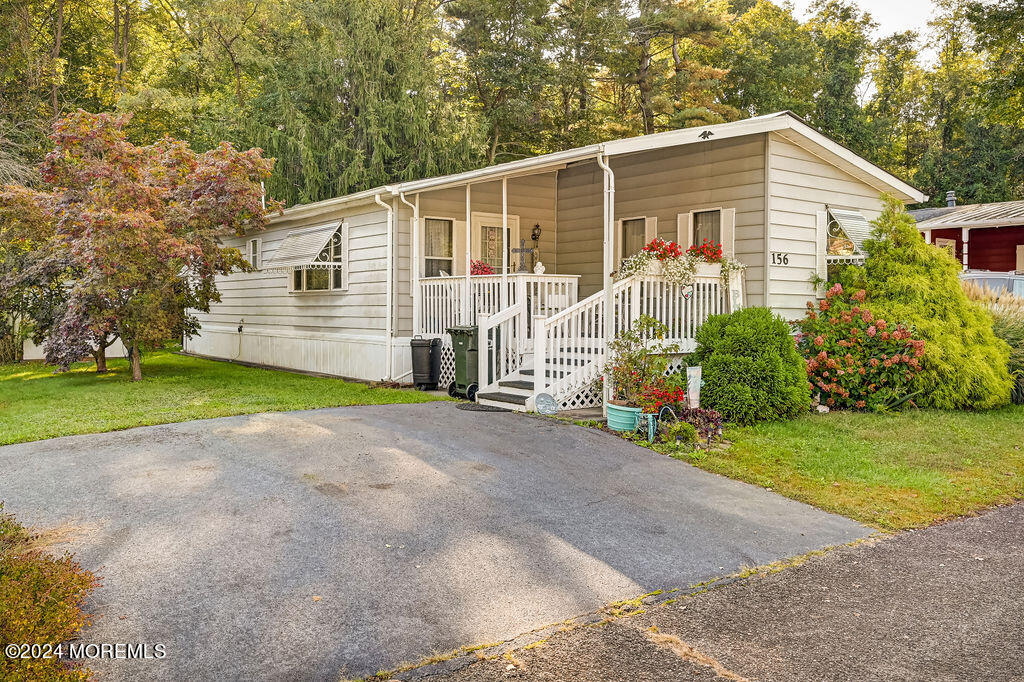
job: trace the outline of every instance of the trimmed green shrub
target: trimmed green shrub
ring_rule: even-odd
[[[811,401],[804,360],[798,352],[786,322],[766,308],[755,307],[740,310],[731,314],[710,317],[696,332],[697,347],[693,360],[702,365],[703,385],[701,392],[701,406],[717,410],[728,421],[743,424],[791,418],[809,409]]]
[[[1011,380],[1007,370],[1009,347],[993,333],[992,320],[983,308],[965,295],[959,280],[960,265],[948,252],[925,243],[914,222],[899,201],[887,196],[885,209],[876,221],[872,239],[865,243],[866,259],[864,265],[844,268],[837,277],[846,290],[866,289],[866,305],[877,316],[910,329],[914,337],[925,340],[927,351],[921,362],[922,368],[910,385],[911,392],[920,394],[914,399],[919,405],[947,409],[989,409],[1007,404],[1010,399]]]

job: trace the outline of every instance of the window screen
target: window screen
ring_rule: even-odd
[[[435,277],[440,276],[442,271],[452,274],[452,236],[453,228],[452,221],[441,219],[426,219],[424,225],[425,238],[424,253],[425,258],[424,277]]]
[[[713,244],[719,244],[722,242],[721,231],[721,210],[713,210],[711,211],[703,211],[694,213],[693,219],[694,229],[694,233],[693,237],[695,246],[700,246],[706,241]]]
[[[622,257],[627,258],[639,252],[645,247],[646,229],[646,222],[645,218],[636,218],[622,221]]]

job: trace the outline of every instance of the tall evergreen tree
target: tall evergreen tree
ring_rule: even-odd
[[[869,32],[875,23],[850,0],[818,0],[811,6],[815,13],[809,23],[811,34],[819,52],[819,64],[822,86],[816,98],[812,121],[839,141],[861,153],[869,147],[870,139],[864,113],[859,100],[859,88],[863,82],[870,49]]]
[[[725,26],[725,15],[699,0],[639,0],[635,7],[628,8],[628,39],[612,67],[621,87],[626,126],[636,125],[635,132],[647,134],[660,130],[677,128],[704,123],[715,123],[737,117],[738,112],[720,102],[721,82],[727,71],[710,63],[710,51],[717,46]],[[621,133],[633,132],[626,128]]]
[[[625,40],[626,21],[621,0],[564,0],[553,5],[551,17],[552,25],[551,41],[554,75],[552,87],[554,94],[549,103],[549,149],[569,148],[589,144],[604,138],[603,126],[615,104],[600,93],[600,82],[609,78],[605,69],[619,45]]]
[[[716,52],[717,61],[727,67],[724,102],[752,116],[788,109],[802,116],[808,116],[813,112],[815,92],[821,87],[817,71],[817,53],[808,29],[793,17],[792,8],[779,6],[768,0],[760,0],[731,23],[723,42]]]
[[[870,72],[873,95],[866,108],[874,144],[866,150],[875,162],[905,178],[910,178],[926,148],[926,128],[923,122],[924,94],[923,71],[918,64],[917,34],[911,30],[882,38],[877,42]]]
[[[455,46],[464,57],[469,100],[482,115],[487,137],[487,161],[492,162],[532,155],[539,151],[536,142],[542,130],[544,95],[551,78],[551,69],[543,51],[549,43],[551,26],[547,16],[549,5],[547,0],[457,0],[446,8],[455,25],[453,40]]]

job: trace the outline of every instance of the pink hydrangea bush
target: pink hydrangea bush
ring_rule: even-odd
[[[911,383],[921,368],[921,360],[925,352],[925,341],[915,338],[911,330],[874,316],[863,304],[866,294],[863,289],[847,295],[840,284],[834,284],[817,304],[807,303],[808,311],[805,318],[792,324],[797,328],[796,345],[806,360],[806,370],[812,394],[819,394],[821,404],[834,408],[879,410],[892,408],[912,400]]]

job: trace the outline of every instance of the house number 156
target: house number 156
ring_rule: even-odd
[[[772,261],[772,265],[789,265],[789,254],[787,253],[773,252],[771,255]]]

